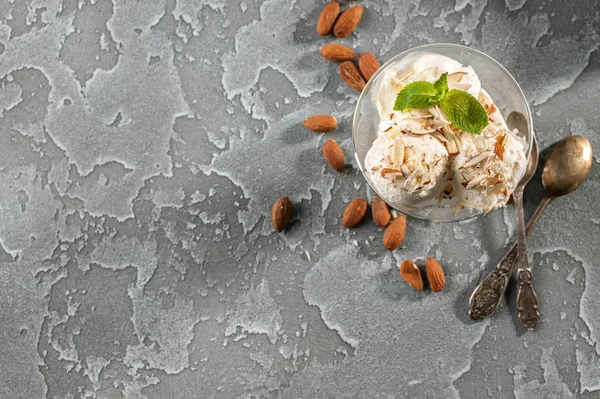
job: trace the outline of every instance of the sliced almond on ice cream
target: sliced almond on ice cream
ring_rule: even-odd
[[[402,174],[402,171],[398,169],[392,168],[383,168],[381,171],[381,176],[385,178],[387,175],[394,174]]]
[[[393,152],[394,156],[393,157],[396,164],[404,164],[405,148],[404,142],[399,138],[394,139],[394,145]]]
[[[464,168],[468,168],[476,165],[492,156],[494,154],[490,151],[483,151],[477,155],[472,158],[461,167]]]
[[[461,83],[462,79],[466,76],[469,75],[465,72],[455,72],[453,73],[448,75],[447,79],[448,81],[448,87],[450,90],[455,89],[466,91],[471,88],[471,84],[467,83]]]

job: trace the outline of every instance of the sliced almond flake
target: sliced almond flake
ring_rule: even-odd
[[[446,124],[448,124],[450,123],[445,114],[438,105],[433,106],[435,107],[429,109],[432,114],[436,115],[437,119],[441,120],[442,121]]]
[[[467,184],[466,188],[469,189],[474,187],[484,182],[489,177],[485,174],[482,174],[474,178],[470,181]]]
[[[390,139],[394,139],[400,135],[403,131],[394,127],[394,129],[390,134],[389,132],[389,137]]]
[[[442,143],[448,143],[448,141],[446,138],[441,132],[437,131],[431,135],[435,138]]]
[[[311,262],[311,257],[310,253],[306,250],[305,251],[305,255],[308,261]]]
[[[490,115],[496,111],[497,110],[494,103],[490,104],[484,103],[483,106],[487,114]]]
[[[488,170],[489,167],[492,161],[492,156],[488,157],[483,167],[484,170]]]
[[[410,172],[408,166],[404,164],[404,165],[401,166],[401,172],[405,178],[409,176],[410,174]]]
[[[432,128],[436,129],[436,131],[439,129],[443,128],[443,127],[446,123],[446,122],[440,119],[435,119],[437,120],[432,121]],[[436,133],[434,132],[433,132],[431,133]]]
[[[455,155],[457,155],[459,152],[457,146],[456,148],[456,144],[453,139],[450,143],[449,141],[447,145],[448,154],[452,156]]]
[[[453,133],[451,129],[450,130],[450,125],[445,125],[442,130],[442,133],[444,136],[448,141],[452,141],[453,140],[452,137]]]
[[[462,152],[462,146],[461,142],[459,138],[455,133],[453,136],[457,149],[458,152]]]
[[[405,146],[404,151],[403,160],[403,164],[406,164],[408,160],[409,156],[409,148]]]
[[[381,176],[385,178],[387,174],[401,174],[402,172],[401,170],[392,168],[383,168],[381,172]]]
[[[446,125],[442,130],[442,132],[444,136],[448,141],[448,146],[447,144],[448,151],[450,155],[455,155],[459,152],[460,148],[455,133],[450,129],[449,125]]]
[[[378,136],[375,136],[371,141],[371,143],[373,143],[377,140]]]
[[[393,126],[389,126],[385,131],[384,129],[384,132],[388,132],[393,129]]]
[[[480,92],[477,99],[478,99],[478,102],[482,103],[480,104],[485,104],[487,101],[487,99],[483,91],[480,91]]]
[[[400,138],[396,138],[394,142],[394,152],[393,150],[395,162],[401,163],[402,164],[404,163],[405,151],[405,147],[404,143]]]
[[[413,178],[414,179],[418,172],[417,170],[414,170],[406,179],[404,183],[404,187],[406,187],[409,182],[412,182]]]
[[[354,239],[353,244],[355,247],[359,247],[359,244],[357,240],[355,240]]]
[[[468,168],[477,165],[484,160],[493,155],[494,154],[490,151],[483,151],[474,157],[469,161],[462,166],[462,168]]]

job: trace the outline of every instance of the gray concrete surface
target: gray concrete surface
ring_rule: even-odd
[[[596,156],[589,181],[578,192],[550,204],[529,244],[543,320],[536,333],[523,333],[515,317],[514,290],[496,317],[476,324],[467,319],[467,298],[481,275],[502,256],[515,234],[511,207],[464,223],[438,225],[410,219],[404,249],[388,254],[381,245],[382,230],[369,221],[349,232],[339,223],[345,204],[355,196],[370,196],[351,156],[351,119],[357,96],[338,79],[335,65],[320,58],[319,48],[335,38],[317,36],[314,25],[324,1],[127,0],[17,0],[0,2],[0,398],[229,398],[246,397],[319,398],[600,398],[600,207],[600,164]],[[414,45],[442,41],[466,44],[487,52],[514,73],[531,103],[542,148],[569,134],[585,134],[600,153],[600,6],[598,1],[466,0],[446,1],[361,1],[366,10],[357,32],[339,42],[386,59]],[[413,291],[399,278],[397,266],[403,258],[422,260],[432,254],[446,266],[447,288],[440,294]],[[350,165],[344,175],[334,174],[322,161],[319,149],[327,136],[340,141]],[[285,194],[296,203],[294,219],[284,234],[274,234],[269,217],[272,203]],[[299,123],[306,117],[321,112],[335,113],[342,125],[329,136],[308,133]],[[526,212],[530,215],[541,195],[539,175],[526,192]]]

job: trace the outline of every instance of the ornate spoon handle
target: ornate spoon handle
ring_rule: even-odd
[[[518,316],[524,328],[531,331],[536,327],[539,321],[538,300],[532,285],[532,274],[530,268],[519,268],[518,274],[519,290],[517,297],[517,304]]]
[[[517,246],[515,242],[496,267],[487,274],[476,288],[471,296],[469,303],[470,306],[469,315],[473,320],[480,320],[492,314],[500,304],[507,286],[510,276],[515,266],[518,255]],[[545,208],[552,199],[552,197],[545,197],[539,205],[527,225],[526,232],[528,236],[535,226],[541,214]],[[528,296],[523,300],[530,300]]]
[[[520,183],[513,193],[513,197],[517,222],[517,231],[518,239],[517,243],[518,261],[518,273],[519,289],[517,297],[517,303],[518,317],[524,328],[531,330],[535,328],[539,322],[538,301],[532,286],[532,276],[531,267],[528,260],[526,231],[524,219],[523,202],[523,187]]]
[[[470,298],[469,305],[470,305],[469,316],[474,320],[479,320],[492,314],[500,304],[508,283],[510,275],[516,262],[518,255],[516,243],[499,263],[497,266],[488,273],[476,288]]]

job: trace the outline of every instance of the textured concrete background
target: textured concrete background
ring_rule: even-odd
[[[319,48],[335,38],[317,36],[314,25],[324,1],[128,0],[17,0],[0,2],[0,398],[197,398],[201,397],[364,398],[540,398],[600,398],[600,207],[600,164],[596,156],[590,178],[580,190],[549,205],[529,245],[543,321],[535,333],[523,333],[515,316],[514,291],[496,317],[476,324],[467,318],[467,300],[479,277],[497,262],[515,235],[511,207],[465,223],[437,225],[410,219],[404,249],[390,254],[381,245],[382,231],[369,221],[350,232],[340,227],[344,205],[355,196],[370,196],[351,156],[351,118],[357,95],[340,81],[334,64],[320,58]],[[598,1],[452,0],[364,1],[365,14],[355,34],[338,41],[361,51],[372,51],[383,61],[414,45],[443,41],[461,43],[486,51],[514,73],[532,104],[539,141],[543,148],[569,134],[586,134],[599,154],[600,56],[600,5]],[[404,257],[421,261],[430,254],[446,265],[447,287],[444,293],[416,292],[401,281],[396,267]],[[284,234],[273,233],[269,217],[272,203],[285,194],[297,204],[293,221]],[[342,176],[324,165],[319,149],[327,136],[339,140],[351,165]],[[299,123],[306,117],[320,112],[333,112],[342,125],[329,136],[308,133]],[[529,215],[541,197],[539,175],[527,190],[526,207]]]

